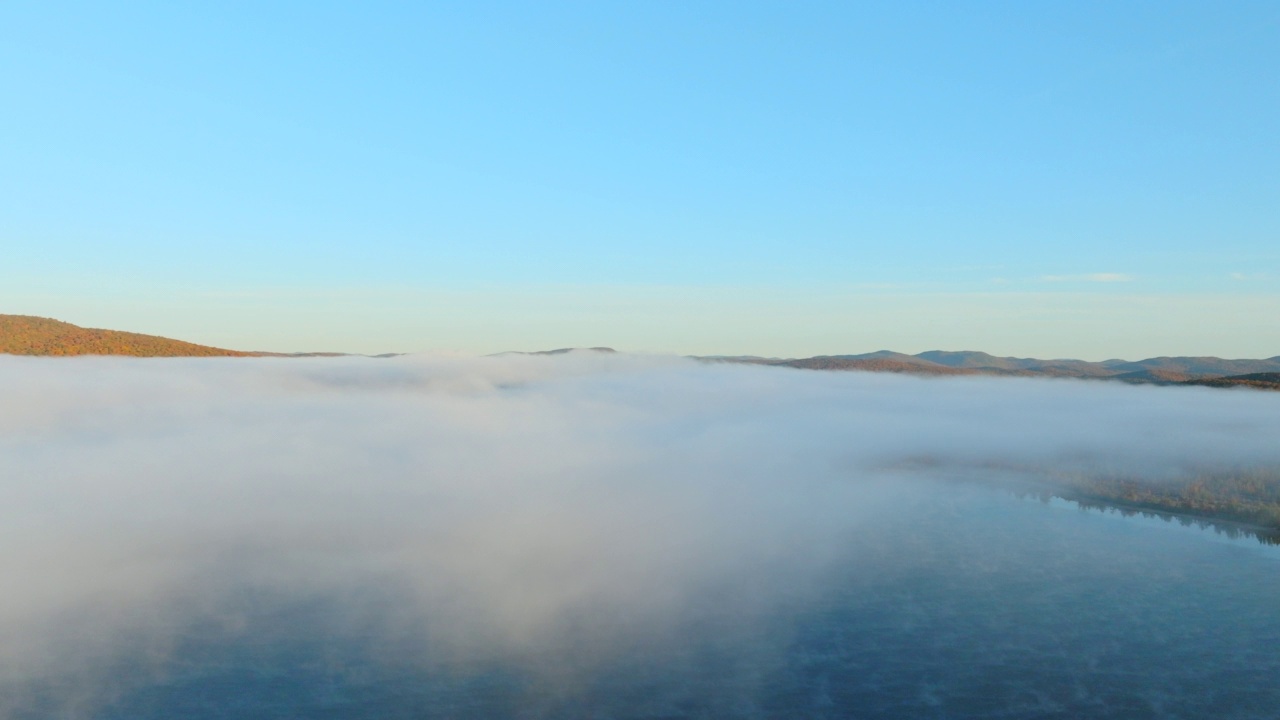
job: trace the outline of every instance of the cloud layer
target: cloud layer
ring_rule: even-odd
[[[978,378],[938,379],[708,364],[677,358],[576,353],[554,357],[170,360],[0,358],[0,612],[0,688],[21,699],[0,704],[0,717],[19,717],[39,687],[59,687],[61,711],[83,714],[124,688],[108,679],[121,662],[164,664],[194,621],[222,627],[242,622],[246,598],[326,598],[383,643],[431,648],[433,662],[471,664],[495,658],[557,657],[561,670],[675,632],[692,617],[764,613],[820,595],[829,564],[857,562],[863,534],[949,481],[976,473],[1107,468],[1158,480],[1189,468],[1280,464],[1280,395],[1203,389],[1135,387],[1090,382]]]

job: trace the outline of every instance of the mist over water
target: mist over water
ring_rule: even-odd
[[[1062,380],[915,377],[708,364],[679,358],[573,353],[561,356],[157,360],[0,358],[0,718],[304,717],[843,717],[1063,717],[1264,716],[1280,699],[1272,689],[1280,569],[1273,549],[1220,542],[1210,534],[1025,502],[971,482],[986,476],[1033,484],[1046,472],[1108,470],[1159,482],[1192,470],[1280,465],[1280,394]]]

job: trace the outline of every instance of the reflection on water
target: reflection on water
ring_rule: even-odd
[[[1084,497],[1068,493],[1062,498],[1083,509],[1117,513],[1127,518],[1139,517],[1162,520],[1166,522],[1176,522],[1184,527],[1196,527],[1202,530],[1210,530],[1233,540],[1244,538],[1251,538],[1265,545],[1280,545],[1280,529],[1245,524],[1229,521],[1184,514],[1171,513],[1149,508],[1114,503],[1103,499]],[[1048,501],[1050,496],[1041,495],[1041,500]]]
[[[617,627],[604,649],[592,634],[602,619],[585,624],[581,636],[568,626],[553,643],[503,655],[451,659],[410,626],[389,626],[396,594],[372,592],[308,599],[243,595],[237,607],[195,619],[164,649],[126,653],[112,666],[111,693],[71,711],[95,719],[529,717],[618,718],[804,717],[809,718],[1272,718],[1280,704],[1280,610],[1280,550],[1161,521],[1080,511],[1062,502],[1023,502],[999,492],[951,488],[911,499],[911,519],[848,536],[848,550],[829,566],[830,581],[797,593],[794,601],[755,609],[716,593],[748,593],[750,588],[712,588],[664,626],[627,626],[630,617],[603,618]],[[24,698],[14,718],[47,718],[65,710],[73,679],[57,678],[12,688]]]

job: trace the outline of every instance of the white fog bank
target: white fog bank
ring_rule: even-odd
[[[938,379],[702,363],[679,358],[576,353],[560,356],[152,360],[0,358],[0,688],[57,673],[73,675],[87,705],[104,691],[92,681],[125,650],[162,657],[191,616],[231,623],[247,589],[276,596],[364,597],[384,591],[396,600],[375,619],[380,631],[426,642],[457,661],[566,648],[589,656],[639,632],[657,633],[695,603],[720,602],[719,611],[751,614],[802,600],[821,586],[824,566],[855,553],[863,530],[909,507],[904,498],[976,468],[1108,469],[1159,480],[1190,468],[1280,466],[1280,394],[1195,388],[1136,387],[1089,381],[974,378]]]

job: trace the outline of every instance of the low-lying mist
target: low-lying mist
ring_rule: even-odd
[[[308,632],[356,639],[383,663],[401,663],[427,675],[517,666],[557,693],[573,693],[582,673],[625,657],[660,656],[695,629],[720,628],[738,653],[768,655],[767,638],[743,638],[755,624],[823,597],[832,566],[871,574],[906,559],[882,548],[877,529],[909,521],[919,498],[952,492],[985,473],[1032,484],[1054,472],[1104,470],[1156,482],[1199,470],[1280,466],[1280,395],[1195,388],[1133,387],[1097,382],[983,378],[929,379],[887,374],[820,372],[584,352],[555,356],[150,360],[97,358],[47,359],[0,357],[0,698],[0,718],[26,718],[55,707],[62,717],[90,717],[113,700],[173,670],[195,638],[252,634],[269,644],[272,630],[306,617]]]

